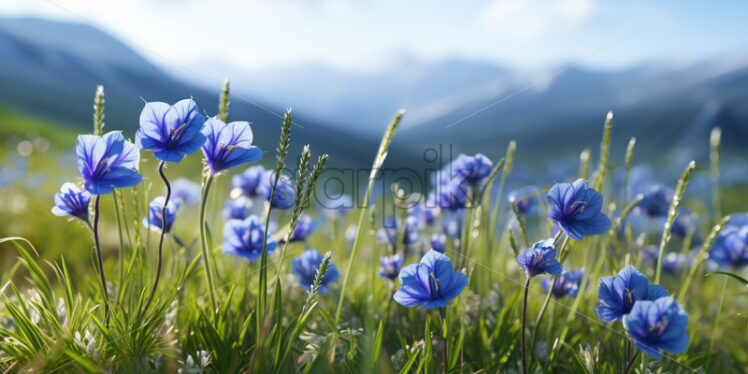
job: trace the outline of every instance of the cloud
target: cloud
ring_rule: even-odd
[[[482,15],[482,23],[484,27],[494,32],[519,41],[533,40],[545,37],[552,33],[556,33],[570,30],[580,26],[586,21],[591,18],[594,12],[594,5],[593,0],[555,0],[551,1],[539,0],[497,0],[488,5]]]

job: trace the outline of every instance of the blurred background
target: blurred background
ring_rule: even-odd
[[[390,151],[386,167],[432,167],[423,157],[426,149],[438,149],[447,160],[459,154],[483,152],[494,161],[503,154],[510,139],[518,141],[517,162],[508,185],[547,184],[574,176],[579,167],[579,152],[588,147],[595,163],[606,112],[614,111],[611,165],[620,167],[629,137],[638,137],[634,164],[655,170],[652,178],[672,186],[689,160],[697,159],[698,170],[688,191],[709,200],[707,163],[709,131],[716,126],[722,127],[722,184],[742,188],[748,180],[745,164],[748,152],[748,3],[739,1],[684,1],[500,0],[436,4],[428,1],[256,0],[199,1],[195,0],[135,0],[126,2],[69,0],[3,0],[0,4],[0,184],[0,206],[12,216],[0,227],[2,235],[30,233],[31,227],[60,221],[49,213],[53,193],[63,182],[75,179],[74,136],[92,129],[92,103],[97,84],[103,84],[106,92],[106,130],[120,129],[133,138],[143,101],[173,101],[192,96],[207,116],[216,114],[220,87],[226,76],[232,80],[232,99],[229,119],[252,121],[256,144],[265,150],[270,164],[284,109],[294,108],[293,150],[308,142],[315,153],[329,152],[333,167],[369,167],[384,128],[399,108],[408,110]],[[192,157],[169,173],[197,178],[200,157]],[[152,176],[156,163],[144,154],[142,169]],[[746,207],[739,198],[730,210]],[[29,214],[40,215],[37,222],[28,221]]]

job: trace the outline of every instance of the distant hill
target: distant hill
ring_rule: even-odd
[[[106,94],[106,122],[109,129],[124,129],[129,137],[134,135],[143,100],[172,102],[185,97],[193,97],[203,111],[212,116],[216,111],[221,80],[216,80],[215,87],[209,89],[177,80],[150,63],[131,48],[110,35],[94,27],[84,24],[60,22],[31,18],[0,18],[0,105],[24,114],[45,119],[55,124],[86,131],[91,127],[91,109],[96,85],[104,84]],[[295,110],[294,120],[301,126],[294,126],[292,138],[298,151],[301,144],[310,143],[314,153],[328,152],[334,165],[368,165],[376,151],[377,143],[352,131],[326,126]],[[237,97],[232,97],[229,120],[249,120],[253,125],[255,143],[272,155],[276,146],[281,119],[275,115],[259,108]],[[270,110],[275,113],[283,113],[283,105]]]

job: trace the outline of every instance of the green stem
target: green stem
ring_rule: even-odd
[[[161,230],[158,249],[158,256],[156,274],[153,287],[149,297],[145,305],[144,310],[146,310],[152,301],[153,297],[154,297],[159,283],[162,264],[162,252],[164,237],[167,230],[168,223],[167,222],[167,208],[171,195],[171,186],[164,172],[165,161],[161,161],[158,168],[159,174],[166,187],[166,193],[164,203],[161,212]]]
[[[103,259],[100,247],[100,242],[98,233],[99,231],[100,205],[100,199],[101,195],[96,195],[94,205],[95,217],[94,215],[93,229],[94,241],[97,253],[99,272],[104,296],[105,318],[105,322],[108,326],[109,320],[109,314],[108,295],[106,279],[104,274]]]
[[[527,303],[529,287],[530,282],[531,278],[527,275],[524,287],[523,304],[522,308],[521,325],[521,355],[523,374],[527,374],[527,365],[525,339],[526,331]]]
[[[211,305],[213,313],[217,313],[217,308],[215,298],[215,291],[212,272],[211,273],[210,252],[209,244],[207,241],[205,226],[205,212],[210,189],[214,176],[212,173],[207,178],[205,182],[199,216],[200,232],[203,260],[209,288]]]
[[[722,309],[726,291],[728,278],[724,276],[719,305],[718,308],[713,329],[705,364],[704,372],[708,374],[708,370],[710,363],[710,358],[716,338]]]

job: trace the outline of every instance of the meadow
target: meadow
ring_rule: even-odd
[[[378,148],[371,150],[372,165],[362,186],[346,186],[348,194],[324,192],[326,156],[323,149],[288,149],[293,133],[291,110],[284,114],[277,150],[253,147],[250,118],[229,117],[229,82],[221,90],[217,114],[188,99],[175,103],[145,103],[138,132],[122,134],[106,126],[104,90],[95,96],[91,134],[53,130],[2,111],[4,139],[32,132],[28,146],[46,151],[16,156],[25,148],[4,149],[10,156],[1,170],[0,205],[7,216],[0,225],[3,262],[0,316],[0,367],[4,372],[297,373],[642,373],[745,372],[747,367],[748,219],[742,187],[720,188],[720,130],[712,130],[709,162],[676,164],[680,177],[658,183],[656,173],[638,167],[635,138],[622,155],[609,152],[615,128],[612,113],[601,117],[599,151],[581,150],[577,166],[560,178],[548,176],[534,187],[511,184],[518,147],[531,146],[497,139],[504,157],[492,160],[480,154],[459,156],[431,176],[430,190],[416,191],[402,183],[387,185],[385,196],[372,192],[387,161],[387,151],[403,113],[396,113]],[[688,193],[694,173],[708,173],[709,195]]]

